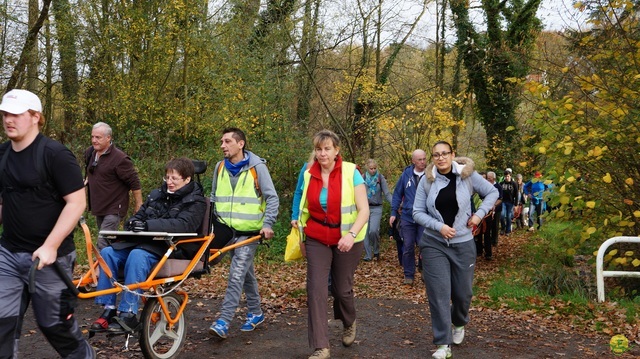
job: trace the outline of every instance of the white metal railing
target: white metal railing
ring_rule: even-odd
[[[640,243],[640,237],[619,236],[611,238],[605,241],[599,248],[596,261],[597,293],[599,302],[604,302],[605,298],[604,285],[604,277],[633,277],[640,278],[640,271],[603,271],[603,260],[608,247],[616,243]]]

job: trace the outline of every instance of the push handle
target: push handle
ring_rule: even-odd
[[[79,291],[73,283],[71,279],[64,270],[60,264],[57,261],[52,264],[56,271],[70,291],[76,296],[79,294]],[[40,258],[36,258],[30,268],[29,273],[29,293],[34,294],[36,290],[35,281],[35,275],[40,262]]]

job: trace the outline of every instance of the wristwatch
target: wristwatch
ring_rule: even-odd
[[[357,235],[355,232],[351,231],[349,233],[354,239],[358,236]]]

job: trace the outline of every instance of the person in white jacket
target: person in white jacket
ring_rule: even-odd
[[[463,343],[464,335],[464,327],[469,321],[469,309],[473,293],[472,289],[476,255],[476,247],[473,238],[472,230],[491,209],[498,198],[498,190],[474,170],[474,162],[467,158],[455,158],[455,153],[448,142],[440,141],[433,146],[431,154],[432,162],[425,170],[425,175],[418,185],[413,207],[413,217],[416,223],[425,228],[419,242],[423,266],[423,276],[429,301],[434,342],[438,347],[432,358],[444,359],[452,357],[450,345]],[[475,191],[484,199],[476,212],[472,214],[471,197]]]

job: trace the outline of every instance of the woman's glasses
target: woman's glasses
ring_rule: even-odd
[[[166,182],[170,182],[175,183],[182,180],[183,179],[182,177],[172,176],[165,176],[164,178],[163,176],[163,181]]]
[[[434,153],[430,156],[434,159],[439,159],[441,156],[444,159],[448,158],[448,156],[453,152],[445,152],[447,151],[440,153]]]

